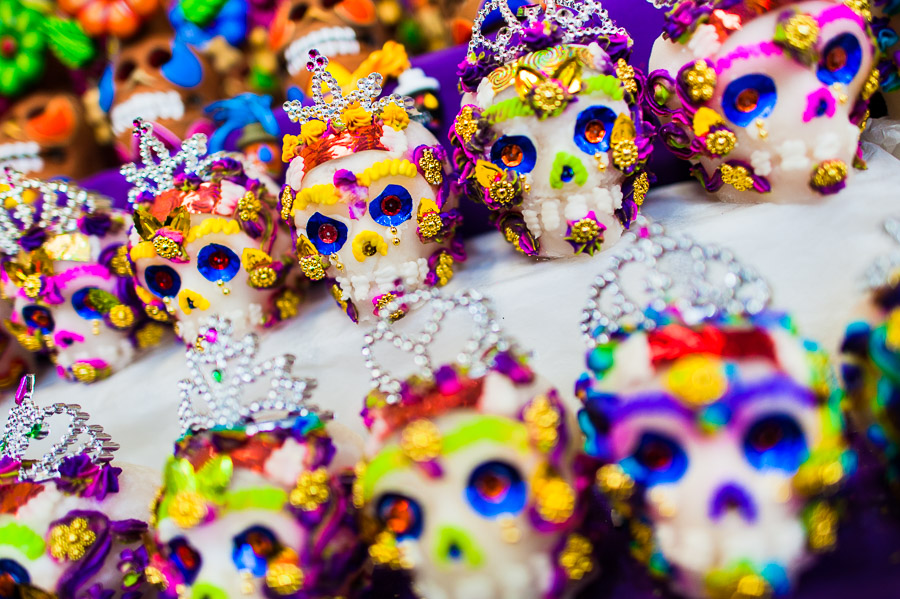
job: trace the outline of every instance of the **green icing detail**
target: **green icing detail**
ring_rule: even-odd
[[[228,595],[225,591],[218,587],[209,583],[203,582],[192,585],[191,589],[191,599],[228,599]]]
[[[564,167],[569,166],[572,170],[574,174],[572,181],[581,187],[587,180],[588,176],[587,171],[579,158],[570,154],[563,152],[559,152],[556,156],[550,172],[550,184],[552,188],[557,189],[562,188],[564,184],[561,178]]]
[[[483,113],[483,117],[487,119],[491,125],[495,124],[518,117],[531,116],[535,114],[534,110],[526,103],[517,97],[513,97],[495,104],[486,109]]]
[[[45,543],[41,536],[36,533],[26,526],[13,522],[0,527],[0,545],[5,545],[14,547],[31,560],[36,560],[45,552]]]
[[[91,39],[78,22],[50,16],[44,24],[44,28],[47,38],[55,56],[67,67],[71,69],[77,69],[83,67],[96,56],[96,50]],[[116,299],[116,304],[120,303]]]
[[[287,491],[277,488],[252,488],[226,493],[224,497],[224,505],[227,510],[232,511],[236,511],[256,508],[265,510],[280,511],[284,506],[288,498]]]
[[[599,75],[590,77],[583,78],[583,89],[580,94],[588,93],[603,92],[614,100],[622,100],[624,97],[624,89],[621,83],[616,77],[609,75]]]
[[[484,556],[474,540],[462,529],[448,526],[444,526],[438,532],[438,537],[435,544],[434,551],[435,560],[439,563],[448,564],[455,560],[451,555],[451,546],[456,546],[456,550],[469,568],[479,568],[484,563]]]

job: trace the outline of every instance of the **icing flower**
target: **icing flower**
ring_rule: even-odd
[[[2,0],[0,4],[0,55],[4,59],[0,63],[0,92],[5,96],[13,96],[23,91],[25,87],[38,79],[42,74],[45,63],[44,52],[47,41],[42,32],[46,18],[38,11],[25,6],[14,0]]]
[[[409,115],[405,109],[395,104],[391,103],[384,107],[380,115],[382,120],[385,125],[399,131],[405,129],[409,123]]]
[[[307,145],[311,144],[320,139],[326,130],[327,128],[327,124],[320,120],[312,120],[305,123],[301,126],[301,132],[299,137],[300,143]],[[285,151],[287,151],[289,141],[296,142],[297,136],[290,136],[292,140],[288,140],[286,135],[285,140]]]
[[[341,115],[341,119],[350,131],[361,128],[371,124],[371,114],[358,103],[353,103],[344,110]]]
[[[728,381],[720,361],[707,355],[698,354],[682,358],[673,364],[666,377],[666,386],[678,397],[693,406],[700,406],[707,405],[721,398],[727,390]]]
[[[703,60],[698,60],[693,65],[682,72],[681,78],[686,87],[691,100],[696,103],[701,103],[709,101],[714,94],[717,78],[715,71]]]
[[[84,557],[88,548],[96,541],[97,537],[95,532],[91,530],[86,519],[79,517],[74,519],[68,524],[58,524],[50,529],[49,551],[52,556],[58,560],[76,561]]]
[[[109,35],[119,38],[127,38],[136,33],[142,22],[160,6],[160,2],[156,0],[59,0],[58,5],[62,11],[75,17],[88,34],[95,37]]]
[[[568,226],[566,239],[572,246],[576,254],[580,254],[585,251],[590,255],[601,249],[604,239],[604,233],[606,226],[599,222],[594,212],[590,210],[585,217],[577,221],[569,221]]]
[[[363,262],[368,258],[376,254],[387,255],[388,248],[387,244],[382,236],[374,231],[364,230],[355,237],[352,244],[352,252],[357,261]]]
[[[827,160],[820,163],[813,172],[810,183],[811,186],[824,194],[831,194],[836,193],[845,187],[848,174],[848,169],[846,164],[840,160]]]

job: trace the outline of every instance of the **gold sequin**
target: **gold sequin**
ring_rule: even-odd
[[[467,106],[462,108],[455,122],[454,127],[456,133],[464,143],[469,143],[472,137],[476,132],[478,127],[476,121],[473,116],[473,110],[471,106]]]
[[[93,366],[84,362],[78,362],[72,366],[72,374],[77,381],[84,383],[90,383],[95,382],[98,378],[98,370]]]
[[[290,493],[289,498],[290,504],[304,511],[311,511],[316,509],[330,499],[329,475],[325,468],[319,468],[313,471],[304,471],[298,476],[295,488]]]
[[[556,81],[552,79],[545,79],[532,89],[532,94],[531,101],[536,108],[542,112],[551,114],[563,107],[566,101],[566,96],[564,91]]]
[[[37,274],[29,274],[24,280],[21,286],[27,297],[34,299],[39,296],[43,285],[41,275]]]
[[[431,461],[440,455],[442,447],[442,434],[435,424],[428,420],[420,419],[409,424],[402,431],[400,442],[401,449],[408,458],[416,462]]]
[[[258,289],[268,288],[275,284],[277,277],[276,271],[270,266],[260,266],[249,272],[248,281],[249,286]]]
[[[812,181],[813,186],[820,189],[830,187],[843,182],[848,177],[848,169],[846,164],[840,160],[827,160],[819,164],[816,168],[813,174]]]
[[[737,140],[736,135],[732,132],[726,129],[719,129],[706,135],[705,144],[708,151],[715,156],[725,156],[731,152],[735,147]]]
[[[208,508],[205,500],[198,492],[187,490],[181,490],[172,499],[168,506],[168,516],[173,519],[177,526],[183,529],[192,528],[201,522],[208,514]]]
[[[836,544],[836,539],[838,518],[837,514],[833,508],[824,502],[818,502],[809,514],[807,520],[807,524],[810,548],[816,551],[823,551],[831,548]]]
[[[754,182],[747,168],[740,165],[733,166],[728,164],[722,164],[719,169],[723,183],[730,185],[739,191],[746,191],[753,188]]]
[[[639,153],[636,143],[630,139],[623,139],[612,144],[613,158],[613,164],[621,170],[626,169],[637,162]]]
[[[135,339],[139,348],[143,349],[157,345],[161,342],[166,330],[167,329],[158,323],[152,322],[154,323],[148,323],[142,327],[135,334]]]
[[[512,201],[515,195],[515,189],[513,183],[504,179],[492,182],[489,189],[489,194],[492,201],[501,205],[507,205]]]
[[[545,466],[539,470],[538,474],[534,477],[532,485],[536,501],[536,509],[539,516],[546,521],[556,524],[561,524],[571,517],[575,509],[575,493],[571,485],[557,475],[549,471],[549,467]]]
[[[431,210],[418,215],[417,220],[418,220],[419,232],[422,237],[429,239],[434,237],[440,233],[443,227],[443,222],[439,213]]]
[[[784,26],[785,37],[788,45],[797,50],[802,51],[810,50],[817,42],[819,34],[819,27],[816,19],[807,14],[794,14],[787,22]]]
[[[433,150],[429,149],[424,149],[422,155],[419,160],[419,166],[425,179],[432,185],[440,185],[443,181],[443,171],[441,162],[434,156]]]
[[[650,188],[648,172],[642,172],[635,180],[633,184],[633,200],[638,207],[642,206],[648,193]]]
[[[86,554],[86,550],[96,541],[96,533],[88,527],[88,521],[84,518],[74,518],[69,524],[59,524],[53,527],[50,531],[49,549],[52,556],[58,560],[64,560],[75,561],[81,559]]]
[[[275,593],[279,595],[291,595],[298,592],[303,586],[305,576],[299,566],[293,563],[285,562],[270,564],[266,572],[266,586]]]
[[[565,546],[558,559],[558,563],[563,569],[570,580],[581,580],[585,575],[593,570],[593,561],[591,557],[593,547],[589,540],[581,535],[573,533],[568,538]]]
[[[636,94],[638,90],[637,84],[635,80],[635,72],[633,67],[627,64],[627,63],[623,58],[619,58],[616,65],[616,77],[622,84],[625,90],[634,94]]]
[[[132,326],[135,321],[135,316],[133,311],[128,305],[120,304],[111,308],[108,314],[111,324],[118,329],[124,329]]]
[[[133,271],[128,256],[128,247],[122,244],[116,251],[110,262],[110,267],[116,275],[124,277],[129,277],[133,276]]]
[[[244,195],[238,202],[237,208],[238,210],[238,218],[243,221],[256,221],[259,217],[259,213],[262,208],[260,201],[252,191],[247,191]]]
[[[546,396],[538,396],[524,409],[523,418],[530,437],[540,452],[547,453],[557,446],[558,439],[558,430],[561,420],[558,410],[554,407]]]
[[[706,60],[698,60],[692,67],[684,72],[682,78],[687,87],[688,93],[692,101],[697,102],[706,102],[710,100],[714,94],[717,78],[715,71],[707,65]]]
[[[181,255],[182,249],[179,244],[165,236],[158,235],[154,237],[152,242],[154,249],[159,256],[165,259],[172,259]]]
[[[880,74],[878,69],[876,66],[871,72],[865,84],[861,94],[863,100],[867,100],[871,98],[879,88],[880,82]]]
[[[298,314],[298,310],[301,300],[300,296],[290,289],[284,289],[276,300],[276,309],[278,310],[280,320],[285,320],[294,317]]]
[[[617,501],[624,501],[630,498],[634,490],[634,481],[624,470],[619,464],[606,464],[597,471],[596,478],[596,482],[598,487],[604,494]]]
[[[571,232],[566,239],[579,244],[585,244],[595,240],[600,233],[600,228],[597,222],[593,218],[587,217],[576,222],[571,225]]]
[[[376,311],[380,311],[395,301],[397,298],[393,293],[386,293],[379,297],[375,304]],[[392,322],[398,320],[405,315],[403,308],[401,307],[391,314],[389,316]]]
[[[390,532],[382,532],[377,537],[374,543],[370,546],[368,551],[373,563],[377,565],[389,566],[393,569],[408,569],[410,566],[409,562],[403,556],[401,551],[397,545],[396,539]]]
[[[440,254],[435,269],[435,273],[438,278],[437,286],[443,286],[447,285],[454,275],[453,267],[454,261],[452,256],[448,253],[445,252]]]
[[[289,185],[285,185],[282,190],[281,199],[281,211],[280,215],[283,220],[288,221],[290,218],[292,211],[294,199]]]

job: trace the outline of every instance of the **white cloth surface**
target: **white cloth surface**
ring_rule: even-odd
[[[874,259],[896,246],[881,228],[886,217],[900,216],[900,161],[876,146],[866,145],[869,171],[858,173],[849,188],[814,205],[727,205],[710,200],[694,181],[653,190],[643,211],[673,232],[687,232],[701,242],[728,246],[738,258],[762,273],[773,288],[774,307],[792,312],[802,333],[820,341],[830,352],[837,350],[844,330],[863,300],[862,276]],[[449,291],[473,287],[493,299],[504,328],[525,349],[533,351],[533,368],[553,382],[574,408],[573,385],[583,368],[585,347],[578,329],[589,286],[605,263],[604,254],[562,261],[535,261],[514,253],[496,232],[468,241],[469,261],[458,269]],[[177,381],[186,376],[183,349],[175,344],[153,352],[107,380],[89,386],[62,382],[50,370],[39,377],[34,399],[40,406],[56,402],[78,403],[122,445],[116,460],[161,468],[179,433],[177,419]],[[298,318],[262,336],[259,360],[282,353],[296,354],[295,375],[316,377],[319,383],[313,399],[319,406],[334,411],[336,419],[363,435],[364,429],[359,413],[370,382],[359,350],[367,328],[353,325],[323,290],[317,290],[303,307]],[[452,344],[451,335],[443,339],[448,348]]]

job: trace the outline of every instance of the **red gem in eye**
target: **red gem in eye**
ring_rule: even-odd
[[[88,309],[96,312],[96,308],[93,304],[90,297],[90,294],[86,294],[84,297],[83,302],[84,306]]]
[[[174,283],[173,276],[172,278],[171,273],[164,271],[157,271],[155,278],[156,285],[159,289],[164,291],[171,289]]]
[[[402,202],[398,197],[394,195],[383,197],[381,204],[382,212],[387,216],[395,216],[402,210]]]
[[[46,312],[41,311],[37,311],[33,313],[32,318],[33,322],[39,327],[46,327],[49,323],[49,318]]]
[[[495,472],[488,472],[479,477],[475,483],[476,488],[481,495],[488,500],[494,502],[498,502],[502,500],[510,488],[510,482],[508,478]]]
[[[385,519],[386,528],[395,534],[402,534],[409,530],[412,526],[412,522],[414,517],[409,502],[406,500],[398,499],[389,506]]]
[[[338,237],[338,231],[336,227],[328,222],[320,226],[318,230],[318,235],[321,241],[325,243],[333,243],[337,241]]]
[[[756,109],[759,103],[759,90],[748,88],[739,93],[736,100],[736,108],[741,112],[747,113]]]
[[[221,270],[227,267],[230,262],[229,256],[222,250],[216,250],[209,255],[209,263],[212,268],[217,270]]]
[[[655,471],[663,470],[672,464],[673,457],[672,450],[668,445],[658,442],[651,442],[642,448],[640,457],[643,464],[648,468]]]
[[[248,535],[247,541],[254,552],[257,556],[266,557],[270,555],[273,551],[273,545],[270,538],[268,536],[254,532]]]
[[[755,448],[760,451],[765,451],[773,448],[783,439],[783,430],[777,424],[771,423],[760,427],[756,431],[752,443]]]
[[[179,561],[183,564],[186,569],[191,570],[195,569],[197,565],[196,559],[196,555],[192,549],[185,545],[179,545],[175,551]]]
[[[834,72],[843,68],[847,63],[847,54],[845,49],[839,46],[837,46],[829,51],[826,57],[826,66],[829,71]]]
[[[0,596],[5,597],[13,597],[17,586],[15,581],[10,573],[6,572],[0,574]]]

